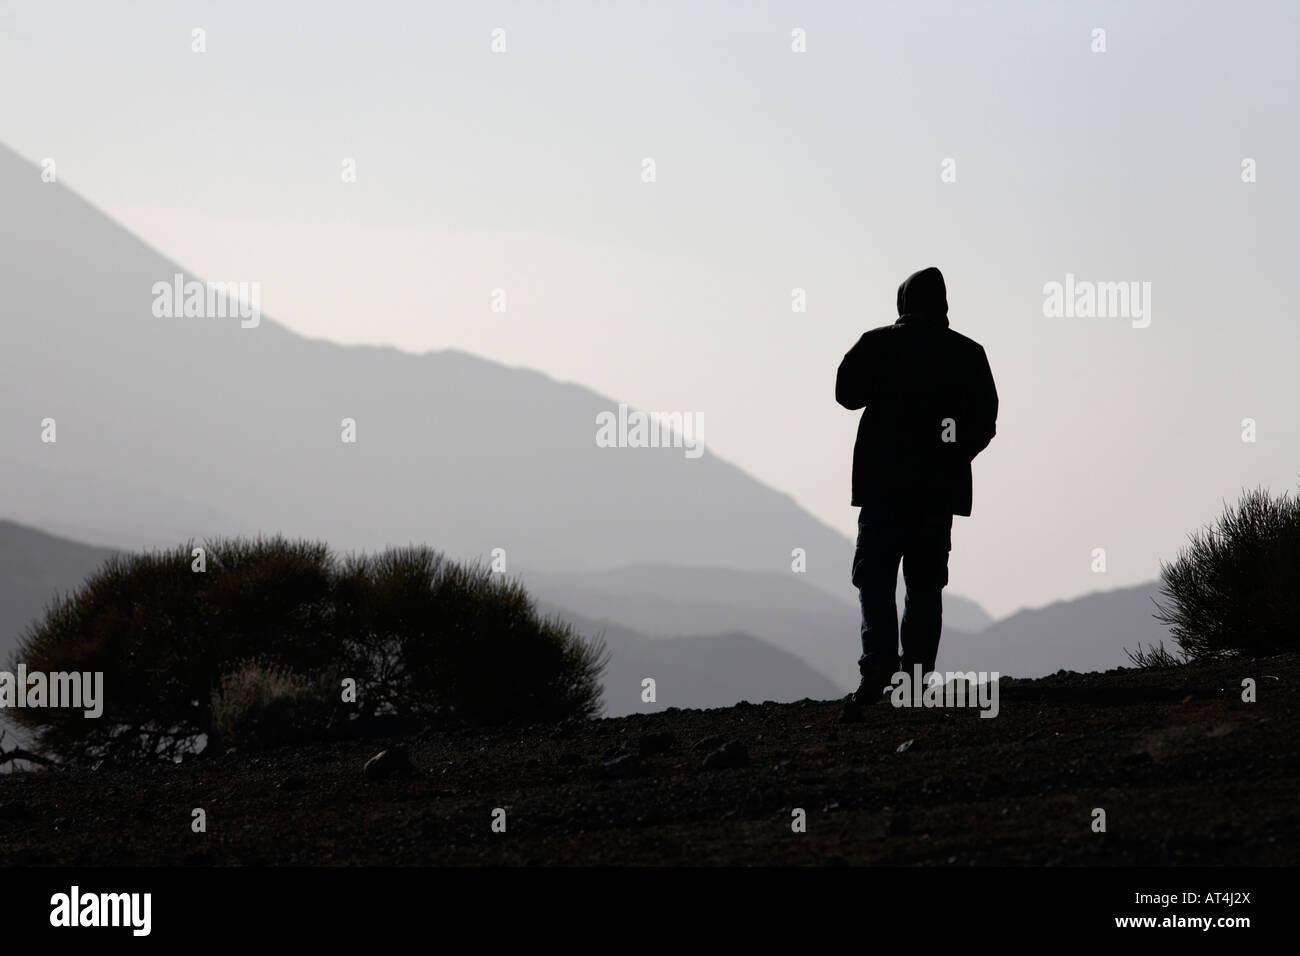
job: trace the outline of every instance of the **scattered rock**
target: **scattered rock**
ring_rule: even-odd
[[[728,742],[720,748],[708,754],[703,762],[704,769],[718,769],[748,767],[750,762],[747,749],[744,744],[734,740]]]
[[[652,756],[667,753],[674,749],[676,745],[676,738],[671,732],[662,732],[645,735],[639,738],[638,743],[639,752],[641,756]]]
[[[693,749],[697,751],[704,751],[709,752],[720,748],[725,742],[724,738],[720,736],[709,736],[701,739],[696,742]]]
[[[306,777],[301,774],[293,773],[282,779],[278,785],[278,789],[285,791],[297,791],[306,788],[308,782]]]
[[[363,767],[363,778],[370,780],[377,780],[389,778],[393,776],[413,772],[413,767],[409,755],[405,748],[399,747],[393,747],[379,752],[370,758]]]

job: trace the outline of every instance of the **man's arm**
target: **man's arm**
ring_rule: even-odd
[[[964,436],[970,440],[966,444],[971,460],[986,448],[996,433],[996,421],[999,403],[996,387],[984,349],[980,347],[976,364],[967,425]]]
[[[845,408],[855,410],[865,407],[870,395],[873,376],[870,366],[870,357],[867,337],[865,333],[844,357],[839,366],[836,381],[836,401]]]

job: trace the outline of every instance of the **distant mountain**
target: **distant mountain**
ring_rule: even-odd
[[[79,586],[86,576],[114,553],[108,549],[90,546],[46,534],[38,530],[6,520],[0,520],[0,669],[6,664],[23,630],[39,618],[56,595],[66,594]]]
[[[735,632],[713,635],[670,638],[651,638],[614,622],[593,620],[545,601],[539,602],[541,612],[567,620],[586,636],[603,635],[611,656],[603,680],[606,717],[664,710],[669,707],[698,708],[729,706],[743,700],[789,702],[806,698],[825,700],[841,696],[842,691],[796,656],[745,633]],[[648,704],[642,700],[643,681],[648,677],[655,681],[656,702]]]
[[[1167,649],[1175,650],[1167,627],[1155,620],[1153,599],[1159,596],[1160,581],[1152,581],[1142,585],[1097,592],[1038,608],[1019,611],[974,634],[945,629],[938,665],[942,670],[995,670],[1004,675],[1029,678],[1040,677],[1063,669],[1081,672],[1101,671],[1120,666],[1133,666],[1124,652],[1164,642]]]
[[[78,541],[111,543],[124,548],[143,548],[180,544],[195,536],[195,526],[213,530],[204,534],[236,529],[236,522],[200,502],[149,485],[101,476],[89,480],[83,472],[63,470],[58,464],[20,462],[0,456],[0,474],[4,481],[4,496],[0,500],[3,515]],[[78,501],[77,508],[68,508],[69,501]]]
[[[61,184],[42,183],[38,167],[0,146],[0,286],[5,292],[6,330],[0,357],[0,448],[5,449],[3,514],[64,534],[132,546],[173,544],[218,533],[269,531],[326,540],[343,550],[425,541],[461,559],[505,549],[510,566],[572,572],[641,564],[697,565],[789,575],[793,549],[807,552],[806,581],[836,596],[846,591],[853,542],[774,490],[708,452],[692,460],[682,448],[603,448],[596,446],[597,414],[617,409],[617,398],[453,351],[411,355],[388,348],[337,345],[298,336],[263,315],[257,328],[242,328],[238,318],[156,318],[154,286],[186,273]],[[343,419],[356,420],[356,443],[342,442]],[[55,422],[57,443],[41,441],[45,420]],[[208,276],[219,281],[257,281],[257,276]],[[434,315],[430,322],[468,321],[462,316]]]

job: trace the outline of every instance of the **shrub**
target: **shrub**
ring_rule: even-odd
[[[1216,525],[1194,533],[1174,563],[1161,565],[1163,602],[1157,602],[1156,618],[1167,625],[1179,650],[1177,657],[1163,650],[1131,653],[1130,658],[1142,666],[1210,660],[1239,655],[1255,656],[1295,649],[1300,631],[1300,500],[1285,493],[1275,499],[1262,488],[1244,494],[1236,506],[1227,506]]]
[[[325,733],[331,720],[303,717],[313,699],[301,683],[334,675],[330,696],[338,696],[342,675],[356,679],[361,713],[401,712],[424,718],[450,717],[479,724],[593,715],[599,711],[603,649],[578,638],[567,625],[539,618],[523,587],[475,567],[464,567],[427,548],[408,548],[338,561],[323,543],[274,539],[205,541],[207,571],[193,572],[190,544],[168,551],[114,556],[74,593],[56,600],[42,619],[22,634],[11,670],[22,660],[30,671],[103,671],[103,716],[86,720],[79,711],[29,708],[10,712],[17,722],[32,731],[40,748],[68,760],[108,757],[170,757],[195,748],[202,735],[267,740]]]

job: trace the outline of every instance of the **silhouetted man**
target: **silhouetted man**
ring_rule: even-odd
[[[926,675],[934,671],[942,623],[941,589],[947,584],[953,515],[971,515],[972,495],[971,461],[993,438],[999,399],[983,347],[949,328],[945,281],[937,268],[927,268],[908,277],[897,290],[898,320],[864,333],[838,366],[836,400],[850,410],[863,409],[857,433],[852,472],[852,504],[861,508],[851,580],[859,590],[862,613],[861,685],[849,701],[848,710],[875,702],[900,666],[911,678],[918,663]],[[900,558],[907,590],[900,634],[895,597]]]

